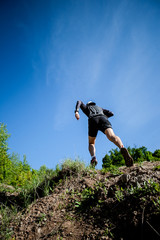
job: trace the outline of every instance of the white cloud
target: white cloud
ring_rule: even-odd
[[[57,22],[57,26],[53,31],[49,55],[46,78],[46,84],[54,89],[54,85],[59,86],[56,87],[58,95],[56,101],[58,106],[55,118],[55,126],[63,125],[59,118],[63,106],[71,105],[73,100],[81,98],[85,99],[96,97],[105,102],[107,98],[116,106],[123,119],[127,119],[127,124],[133,127],[141,125],[152,119],[152,115],[148,116],[147,108],[152,106],[148,95],[150,84],[148,84],[152,66],[152,62],[150,58],[151,53],[148,51],[150,44],[148,37],[147,28],[142,28],[145,26],[143,19],[139,26],[135,26],[133,21],[129,26],[126,22],[128,15],[126,12],[128,5],[125,0],[120,5],[115,8],[113,12],[109,13],[109,9],[106,7],[106,14],[101,18],[102,20],[95,30],[93,37],[89,36],[90,32],[89,28],[83,26],[83,19],[78,19],[82,22],[78,24],[79,32],[75,30],[76,26],[74,25],[75,15],[73,14],[67,15],[67,19],[60,18]],[[66,119],[65,124],[71,120],[66,114]],[[79,37],[75,37],[75,33],[79,33]],[[82,34],[84,29],[87,37]],[[70,33],[73,28],[73,34]],[[63,100],[65,98],[65,104]]]

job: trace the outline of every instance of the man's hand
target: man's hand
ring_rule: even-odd
[[[76,112],[75,115],[75,116],[78,121],[80,117],[79,112]]]

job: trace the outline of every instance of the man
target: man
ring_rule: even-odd
[[[95,153],[96,152],[95,145],[96,137],[99,130],[103,132],[111,142],[113,142],[120,150],[125,160],[126,166],[130,168],[133,164],[133,160],[128,151],[126,148],[124,148],[123,144],[120,138],[114,134],[111,123],[108,120],[108,118],[113,116],[114,114],[110,111],[102,108],[96,105],[97,104],[91,101],[86,104],[86,105],[81,101],[77,101],[75,112],[75,116],[78,121],[80,117],[79,112],[80,108],[88,118],[88,125],[89,145],[89,151],[92,159],[91,160],[91,165],[96,166],[98,162],[97,161]]]

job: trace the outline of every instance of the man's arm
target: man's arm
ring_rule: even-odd
[[[76,112],[74,113],[79,112],[79,109],[81,105],[82,101],[78,100],[80,101],[77,101],[75,111]]]
[[[81,101],[79,101],[81,100],[77,101],[75,111],[75,116],[78,121],[80,117],[79,113],[79,109],[81,105]]]
[[[75,111],[75,116],[77,119],[78,121],[80,117],[79,114],[79,109],[81,108],[82,111],[88,116],[89,113],[88,112],[87,106],[81,101],[79,101],[81,100],[77,101]]]
[[[103,108],[103,112],[108,118],[114,116],[114,113],[108,110],[104,109]]]

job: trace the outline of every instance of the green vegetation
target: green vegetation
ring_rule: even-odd
[[[129,147],[127,148],[129,152],[134,160],[135,163],[141,163],[144,161],[149,161],[151,162],[156,161],[160,161],[160,149],[157,150],[153,153],[149,151],[148,151],[146,147],[143,146],[138,148],[134,147],[134,148]],[[125,165],[125,162],[119,150],[117,149],[111,149],[113,150],[109,151],[109,156],[107,153],[102,160],[103,164],[102,167],[105,168],[109,169],[113,168],[113,166],[119,167]]]
[[[9,158],[8,150],[9,150],[7,141],[10,136],[7,132],[6,126],[4,124],[0,124],[0,180],[6,179],[7,175],[8,175],[8,171],[11,166],[11,162]]]
[[[108,166],[110,167],[102,168],[101,173],[103,174],[107,174],[105,173],[109,172],[114,175],[117,176],[115,175],[119,175],[123,174],[123,172],[119,170],[119,167],[115,165],[110,164],[112,165]]]
[[[57,165],[55,170],[49,169],[44,165],[38,170],[32,169],[28,163],[25,154],[21,162],[19,155],[14,153],[10,154],[9,152],[8,141],[10,134],[8,134],[6,125],[0,122],[0,239],[10,239],[12,234],[12,230],[9,226],[9,223],[16,218],[18,212],[21,211],[38,198],[42,197],[54,192],[55,186],[64,182],[68,177],[75,176],[81,179],[82,177],[88,175],[91,179],[96,176],[97,172],[96,170],[90,167],[86,167],[84,162],[77,159],[74,161],[70,159],[66,159],[61,165]],[[91,187],[86,187],[80,192],[72,190],[66,189],[65,195],[61,197],[65,199],[67,194],[74,200],[70,202],[71,207],[79,213],[84,211],[91,211],[91,209],[96,208],[100,209],[103,206],[108,195],[108,189],[106,189],[105,182],[98,181]],[[160,186],[158,183],[151,181],[146,181],[143,186],[131,186],[128,188],[124,188],[116,186],[113,190],[115,199],[120,203],[130,196],[137,198],[142,198],[146,196],[146,194],[155,195],[159,195],[160,190]],[[125,165],[123,157],[118,149],[112,149],[108,154],[104,155],[102,169],[100,172],[102,175],[110,172],[113,176],[123,174],[119,169],[119,167]],[[128,147],[128,150],[132,156],[135,162],[140,164],[144,161],[160,161],[160,150],[157,150],[153,153],[149,151],[143,146],[139,148],[132,148]],[[156,208],[158,213],[160,213],[160,198],[155,198],[151,199],[151,201]],[[46,217],[44,213],[40,214],[38,219],[39,223],[44,222]],[[105,236],[112,236],[112,235],[110,226],[106,228]],[[154,171],[159,171],[160,165],[155,167]],[[59,209],[64,206],[60,202]],[[68,219],[73,217],[68,215]]]
[[[148,194],[156,195],[156,194],[160,193],[160,184],[155,182],[151,180],[147,180],[149,181],[144,182],[143,186],[131,186],[128,188],[124,188],[116,186],[115,196],[118,201],[124,200],[124,198],[129,196],[132,195],[135,197],[133,198],[142,198],[142,197],[147,195]]]
[[[31,188],[35,188],[42,182],[46,179],[50,178],[55,175],[61,170],[67,174],[71,174],[76,173],[83,171],[84,172],[89,170],[82,161],[78,159],[74,161],[70,159],[66,159],[61,166],[57,165],[56,170],[49,169],[44,165],[38,170],[32,169],[28,163],[25,154],[21,162],[19,155],[14,153],[9,154],[8,139],[11,136],[8,133],[6,125],[0,122],[0,183],[7,184],[5,185],[10,185],[16,188],[24,188],[26,189]],[[123,157],[118,149],[113,149],[107,154],[106,154],[102,160],[103,164],[102,172],[105,173],[107,170],[115,175],[120,174],[118,167],[125,165]],[[144,147],[136,148],[137,147],[132,148],[128,147],[128,150],[132,156],[135,162],[140,163],[144,161],[160,161],[160,150],[157,150],[153,153],[147,150],[147,148],[143,146]]]
[[[78,174],[81,172],[85,172],[86,168],[84,163],[78,159],[74,161],[70,159],[66,159],[61,165],[62,166],[57,165],[55,170],[49,169],[45,166],[41,166],[39,170],[32,169],[28,163],[24,154],[23,159],[21,162],[19,155],[14,153],[9,154],[8,139],[10,136],[7,131],[7,126],[0,122],[0,239],[10,239],[12,234],[12,230],[8,227],[10,222],[14,219],[19,211],[21,211],[38,198],[45,196],[54,191],[54,187],[58,184],[62,182],[66,177],[71,175]],[[45,215],[42,215],[39,217],[39,221],[43,221],[45,219]]]
[[[8,207],[2,204],[1,203],[0,212],[0,239],[6,239],[4,240],[11,239],[12,234],[13,234],[12,230],[9,226],[10,222],[16,217],[17,213],[17,208],[12,206],[11,208]]]
[[[70,175],[74,174],[78,174],[79,173],[84,172],[86,171],[86,167],[84,162],[79,160],[80,159],[76,159],[74,162],[72,159],[67,159],[62,163],[61,168],[58,166],[59,168],[59,170],[61,170],[66,173]]]
[[[9,148],[8,147],[8,139],[10,136],[7,131],[6,125],[2,123],[0,123],[0,183],[2,183],[7,185],[11,185],[16,188],[26,187],[30,185],[34,186],[40,183],[44,179],[46,175],[50,175],[53,171],[54,170],[47,169],[46,166],[42,166],[39,170],[35,170],[31,168],[31,167],[27,162],[25,154],[22,161],[20,160],[19,155],[14,153],[10,154],[8,152]]]

